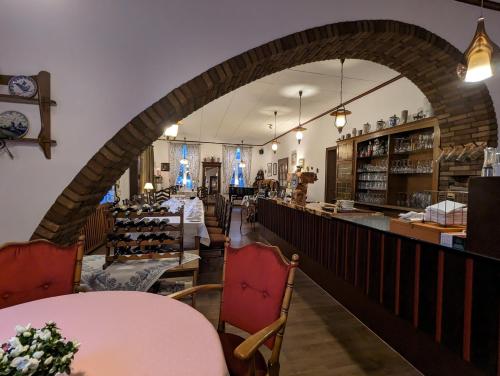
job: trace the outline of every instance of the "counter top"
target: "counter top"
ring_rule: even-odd
[[[391,231],[390,226],[391,217],[383,215],[383,213],[365,210],[359,210],[359,212],[335,213],[322,210],[321,207],[324,203],[308,203],[305,207],[291,203],[287,203],[281,200],[265,198],[265,200],[273,201],[277,204],[301,211],[305,211],[312,214],[327,218],[338,219],[379,231],[399,236],[403,236],[403,235]],[[479,256],[483,258],[492,259],[499,263],[500,260],[487,256],[466,250],[465,251],[459,250],[443,245],[439,245],[440,248],[449,250],[455,252],[465,253],[471,256]],[[405,237],[427,243],[427,241],[414,237],[404,236]]]

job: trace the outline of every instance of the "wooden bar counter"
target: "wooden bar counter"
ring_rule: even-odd
[[[265,238],[282,248],[289,255],[297,251],[301,257],[301,269],[375,332],[426,375],[485,375],[500,376],[499,356],[500,284],[500,260],[468,252],[460,251],[389,232],[389,218],[383,215],[363,214],[330,214],[314,206],[305,208],[269,199],[258,199],[258,218]]]

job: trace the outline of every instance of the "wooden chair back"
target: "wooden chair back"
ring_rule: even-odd
[[[217,194],[216,196],[215,207],[214,211],[215,215],[219,221],[220,221],[222,214],[222,209],[224,198],[221,194]]]
[[[0,246],[0,263],[1,267],[0,278],[0,309],[14,305],[49,297],[68,294],[76,292],[79,287],[81,279],[82,262],[84,251],[84,236],[81,234],[76,244],[66,247],[62,247],[46,240],[36,240],[27,242],[9,243]]]
[[[230,200],[226,200],[224,214],[223,226],[224,234],[229,237],[232,217],[232,214],[233,204]]]
[[[208,188],[203,186],[197,188],[197,197],[201,200],[206,200],[206,199],[208,196]]]
[[[170,199],[170,189],[168,188],[157,191],[157,192],[154,193],[154,201],[159,204],[160,204]]]
[[[280,318],[284,317],[285,323],[275,337],[268,339],[264,344],[273,351],[268,361],[269,375],[275,375],[279,374],[279,358],[294,285],[295,272],[298,265],[299,256],[294,254],[290,263],[283,255],[278,247],[257,242],[238,248],[231,247],[228,239],[225,245],[223,275],[223,291],[221,299],[218,330],[224,332],[226,322],[247,332],[253,334]]]

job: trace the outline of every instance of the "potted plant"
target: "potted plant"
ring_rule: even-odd
[[[55,375],[65,373],[69,375],[71,373],[70,366],[79,347],[79,343],[72,341],[68,341],[64,338],[54,322],[48,322],[43,328],[39,329],[32,328],[30,324],[26,326],[16,326],[16,335],[0,346],[0,375],[5,376],[32,375],[30,376]]]

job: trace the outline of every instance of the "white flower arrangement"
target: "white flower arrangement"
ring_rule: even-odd
[[[30,323],[26,326],[16,326],[16,335],[0,346],[0,376],[15,376],[26,375],[31,376],[54,375],[62,373],[71,374],[70,366],[75,354],[78,350],[80,344],[73,341],[67,341],[62,335],[54,322],[48,322],[43,328],[39,329],[32,328]]]

